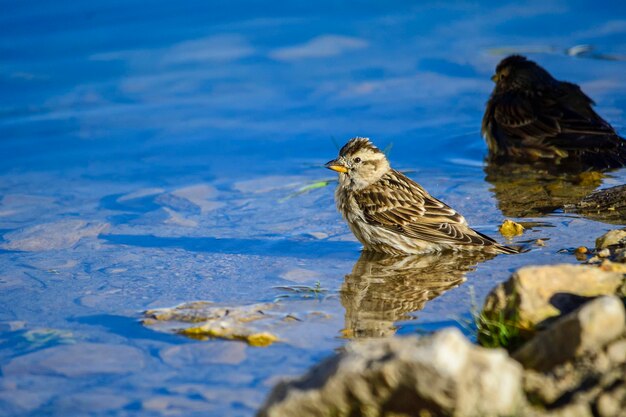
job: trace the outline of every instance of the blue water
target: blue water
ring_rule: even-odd
[[[280,293],[275,286],[317,284],[337,294],[359,257],[359,246],[335,211],[332,185],[292,197],[301,186],[334,177],[321,167],[350,136],[368,136],[389,153],[393,166],[407,170],[432,193],[464,213],[471,225],[495,237],[505,203],[496,198],[482,168],[486,147],[479,134],[480,119],[491,88],[490,75],[505,51],[524,51],[559,78],[576,82],[598,103],[597,110],[623,134],[626,129],[626,62],[567,55],[568,47],[591,44],[600,55],[626,56],[626,2],[509,2],[480,7],[471,3],[419,2],[361,2],[358,6],[334,2],[264,2],[14,1],[0,3],[0,252],[0,416],[163,416],[251,416],[279,376],[298,374],[345,343],[346,299],[288,300],[288,308],[296,312],[321,311],[328,315],[327,321],[297,324],[283,342],[266,348],[253,348],[237,342],[201,342],[151,330],[139,324],[142,310],[196,300],[209,300],[233,306],[274,300]],[[398,320],[394,331],[406,334],[466,320],[470,307],[470,288],[478,300],[519,266],[531,263],[577,262],[559,249],[592,243],[610,225],[558,212],[519,220],[542,222],[516,241],[543,239],[548,243],[520,256],[497,258],[478,265],[464,283]],[[624,169],[602,179],[602,187],[625,183]]]

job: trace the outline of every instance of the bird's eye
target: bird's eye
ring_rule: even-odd
[[[354,160],[355,163],[359,163],[361,162],[361,158],[360,157],[356,157]]]

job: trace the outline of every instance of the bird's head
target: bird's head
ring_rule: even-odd
[[[547,71],[535,63],[520,55],[511,55],[504,59],[497,65],[495,73],[491,78],[496,84],[495,91],[497,92],[518,91],[531,92],[542,89],[555,83],[556,81]]]
[[[352,139],[344,145],[340,151],[338,158],[328,162],[325,166],[330,169],[339,173],[339,179],[340,185],[350,187],[351,189],[358,190],[367,187],[380,179],[390,168],[389,163],[384,153],[371,143],[370,139],[357,137]]]

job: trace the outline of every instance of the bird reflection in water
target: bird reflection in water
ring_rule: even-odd
[[[353,268],[352,272],[346,276],[341,289],[341,302],[345,309],[345,326],[343,333],[346,338],[366,338],[383,337],[395,334],[396,328],[395,321],[410,319],[409,313],[423,309],[426,303],[447,291],[458,286],[466,280],[465,274],[470,271],[480,262],[490,259],[496,255],[479,252],[473,253],[438,253],[397,257],[368,252],[363,252]]]
[[[568,205],[575,204],[597,188],[602,182],[604,175],[601,171],[585,170],[577,168],[568,169],[541,163],[527,164],[515,163],[499,164],[488,160],[485,166],[486,181],[490,183],[498,203],[498,207],[506,217],[534,217],[543,216]]]

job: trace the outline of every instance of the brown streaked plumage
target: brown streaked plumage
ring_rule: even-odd
[[[492,79],[496,84],[487,104],[482,123],[482,133],[487,142],[491,159],[498,161],[515,160],[529,162],[543,160],[584,169],[589,168],[610,169],[626,165],[626,141],[617,134],[613,127],[593,110],[594,102],[575,84],[557,80],[536,63],[518,55],[511,55],[500,62]]]
[[[474,250],[483,250],[493,253],[517,253],[518,250],[501,245],[492,239],[470,228],[463,216],[431,195],[418,184],[401,173],[391,168],[385,155],[366,138],[353,138],[341,150],[338,158],[325,164],[330,169],[339,172],[339,184],[335,192],[336,204],[354,234],[367,251],[381,252],[393,255],[414,254],[443,251]]]
[[[467,272],[473,271],[478,263],[491,259],[496,255],[481,251],[445,253],[436,253],[402,256],[391,256],[379,253],[364,251],[350,273],[346,275],[340,291],[340,300],[345,309],[345,326],[343,332],[344,337],[355,338],[384,337],[393,335],[397,329],[396,322],[410,319],[410,313],[422,310],[429,301],[458,286],[465,282]]]

